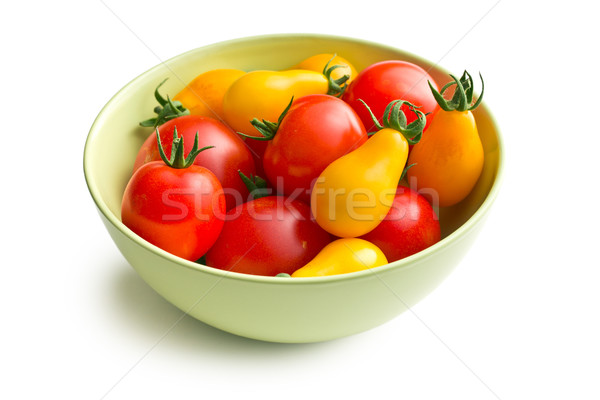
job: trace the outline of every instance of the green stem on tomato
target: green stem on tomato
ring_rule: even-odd
[[[291,107],[295,96],[292,96],[291,100],[283,111],[278,118],[278,121],[275,123],[264,119],[261,121],[257,118],[252,119],[250,122],[259,132],[263,137],[250,136],[241,132],[236,132],[240,135],[254,140],[265,141],[272,140],[277,132],[281,123]]]
[[[327,78],[328,84],[328,90],[326,94],[331,95],[337,97],[341,97],[345,91],[347,87],[347,82],[350,78],[350,76],[346,74],[341,77],[337,79],[333,79],[331,75],[334,70],[345,66],[341,65],[336,65],[330,66],[330,64],[336,56],[335,53],[332,58],[327,62],[324,68],[322,74]]]
[[[151,118],[140,122],[139,125],[145,127],[153,127],[155,128],[170,120],[181,116],[190,114],[189,110],[185,108],[181,102],[177,101],[172,101],[168,95],[166,99],[160,94],[159,89],[169,78],[166,78],[157,86],[154,92],[154,96],[159,105],[155,107],[153,111],[157,114],[157,117]]]
[[[213,146],[207,146],[199,149],[199,143],[198,132],[196,132],[194,144],[187,157],[184,157],[184,143],[183,136],[179,137],[176,126],[174,127],[171,154],[170,158],[167,158],[162,145],[158,127],[156,130],[156,138],[160,156],[164,163],[170,167],[178,169],[187,168],[193,164],[196,157],[203,151],[215,147]]]
[[[257,199],[263,197],[269,196],[270,192],[267,186],[267,182],[262,178],[256,175],[251,174],[249,178],[240,170],[238,170],[238,174],[246,186],[249,192],[253,199]]]
[[[472,76],[465,70],[460,80],[450,73],[450,77],[454,80],[441,87],[443,88],[438,92],[428,80],[429,86],[436,101],[442,110],[447,111],[457,111],[461,112],[473,110],[479,106],[482,100],[484,92],[484,81],[480,73],[479,75],[482,85],[481,94],[473,104],[474,92],[474,84]],[[451,99],[447,100],[443,95],[451,86],[456,86],[454,93]]]
[[[388,104],[384,112],[382,120],[383,124],[381,124],[375,116],[370,108],[362,99],[358,99],[368,110],[375,125],[378,129],[389,128],[400,132],[407,140],[409,144],[413,145],[419,142],[426,124],[426,116],[422,111],[418,110],[418,107],[407,101],[403,100],[394,100]],[[407,119],[403,110],[401,109],[403,105],[407,106],[409,110],[416,114],[417,118],[412,122],[407,124]]]

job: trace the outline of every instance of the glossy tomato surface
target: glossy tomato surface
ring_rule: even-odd
[[[195,159],[195,164],[206,168],[213,172],[221,184],[226,194],[227,210],[232,208],[248,199],[248,191],[239,176],[238,169],[246,175],[255,174],[255,167],[251,152],[241,138],[231,129],[216,119],[202,116],[190,115],[173,119],[165,123],[158,128],[165,154],[170,155],[173,141],[173,132],[176,127],[179,136],[184,138],[184,153],[186,157],[193,146],[195,136],[198,132],[199,142],[199,147],[213,146],[215,147],[201,152]],[[154,132],[147,139],[141,147],[136,158],[133,170],[135,171],[144,164],[153,161],[161,160],[156,140],[156,136]]]
[[[362,99],[369,107],[380,122],[387,105],[394,100],[405,100],[420,108],[423,113],[435,113],[439,108],[428,85],[429,80],[437,90],[437,85],[431,76],[423,69],[417,65],[409,62],[397,60],[388,60],[375,63],[362,70],[349,86],[342,98],[357,112],[368,132],[376,131],[376,127],[368,110],[358,99]],[[407,123],[413,122],[416,118],[414,113],[410,112],[407,107],[403,106],[403,110],[407,117]]]
[[[281,71],[259,70],[251,71],[237,79],[228,89],[223,98],[223,110],[226,123],[236,131],[247,135],[260,137],[260,134],[251,123],[254,118],[276,122],[279,116],[287,106],[292,97],[298,98],[305,95],[321,93],[326,94],[330,88],[329,82],[322,72],[298,69]]]
[[[329,95],[315,94],[296,99],[282,121],[273,139],[268,144],[264,154],[263,165],[267,178],[279,193],[310,202],[310,191],[315,181],[327,166],[337,159],[362,145],[368,138],[367,133],[359,117],[349,105],[340,99]]]
[[[384,220],[373,230],[360,237],[374,244],[382,250],[389,262],[395,261],[412,255],[440,241],[440,226],[438,218],[434,210],[428,201],[416,191],[404,186],[399,186],[391,208]]]
[[[206,168],[195,165],[181,169],[171,168],[161,161],[146,163],[134,173],[125,190],[122,203],[122,222],[135,233],[149,242],[175,255],[191,261],[196,261],[212,246],[222,229],[225,213],[225,201],[222,188],[215,175]]]
[[[331,240],[330,235],[319,227],[311,218],[309,206],[302,202],[281,196],[267,196],[250,201],[228,212],[221,234],[216,242],[206,255],[206,265],[225,270],[256,275],[274,276],[280,273],[292,273],[312,260]]]
[[[431,203],[443,207],[453,206],[466,198],[473,189],[482,172],[484,163],[484,150],[478,132],[476,121],[471,111],[448,111],[440,110],[435,116],[427,133],[420,142],[413,147],[408,163],[415,165],[407,171],[408,179],[426,196]]]

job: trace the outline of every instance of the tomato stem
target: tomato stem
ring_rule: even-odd
[[[465,70],[460,79],[457,79],[454,75],[450,74],[450,76],[453,80],[442,87],[442,89],[438,92],[428,80],[428,83],[433,95],[441,109],[445,111],[459,111],[461,112],[473,110],[478,107],[482,100],[484,92],[484,82],[481,74],[479,74],[482,85],[481,94],[473,104],[474,90],[474,83],[471,75]],[[451,86],[456,86],[454,93],[451,99],[447,100],[443,95]]]
[[[350,78],[350,76],[346,74],[341,77],[337,79],[333,79],[331,75],[334,70],[338,68],[343,67],[343,65],[336,65],[330,66],[330,64],[336,56],[335,53],[332,58],[327,62],[324,68],[322,74],[327,78],[329,87],[326,94],[338,97],[342,96],[347,87],[347,82]]]
[[[153,127],[155,128],[170,120],[181,116],[190,114],[189,110],[184,107],[180,101],[172,101],[168,95],[166,99],[160,94],[159,89],[169,78],[166,78],[157,86],[154,92],[154,96],[159,105],[155,107],[153,111],[157,114],[157,117],[148,119],[140,122],[139,125],[145,127]]]
[[[389,128],[400,132],[407,140],[409,144],[413,145],[419,142],[422,136],[426,123],[426,115],[410,102],[403,100],[395,100],[389,103],[384,111],[382,121],[382,125],[375,116],[370,108],[362,99],[358,99],[368,110],[374,123],[378,129]],[[406,115],[402,109],[402,106],[406,106],[411,111],[416,114],[417,118],[412,122],[407,124],[407,119]]]
[[[249,178],[240,170],[238,170],[238,174],[248,189],[253,199],[257,199],[263,197],[269,196],[270,195],[266,180],[256,175],[251,174]]]
[[[403,170],[399,180],[399,184],[405,177],[409,169],[415,166],[416,164],[417,163],[412,163],[412,164],[405,166],[405,168]]]
[[[170,167],[178,169],[187,168],[193,164],[197,155],[203,151],[215,147],[213,146],[207,146],[199,149],[199,143],[198,132],[196,132],[194,144],[187,157],[184,158],[184,141],[183,136],[179,137],[176,126],[174,127],[171,151],[171,158],[167,158],[162,145],[158,128],[156,130],[156,138],[160,156],[163,161]]]
[[[272,122],[264,119],[261,121],[257,118],[252,119],[250,122],[259,132],[263,137],[258,137],[245,134],[241,132],[236,132],[244,137],[256,140],[263,141],[267,141],[273,139],[283,119],[290,109],[294,99],[294,96],[292,96],[291,100],[283,111],[278,118],[277,124]]]

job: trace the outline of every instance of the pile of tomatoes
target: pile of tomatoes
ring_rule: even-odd
[[[408,61],[388,60],[375,63],[359,72],[345,59],[335,54],[317,54],[285,70],[256,70],[217,69],[200,74],[173,98],[161,96],[159,84],[154,94],[158,103],[155,117],[139,123],[154,129],[139,151],[122,203],[122,222],[147,241],[179,257],[225,270],[258,275],[304,277],[340,274],[372,268],[415,254],[441,240],[436,208],[451,206],[463,200],[472,190],[483,168],[483,151],[472,110],[480,104],[481,96],[474,102],[473,79],[466,71],[459,79],[452,75],[441,89],[427,71]]]

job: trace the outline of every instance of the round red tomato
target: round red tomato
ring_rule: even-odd
[[[389,262],[395,261],[412,255],[440,241],[440,226],[438,218],[430,203],[419,193],[407,187],[399,186],[391,208],[385,218],[375,229],[360,237],[374,244],[382,250]]]
[[[248,191],[238,174],[238,169],[248,176],[256,173],[252,155],[243,140],[232,130],[227,126],[214,118],[193,115],[179,117],[166,122],[158,128],[162,145],[166,154],[170,154],[174,129],[176,128],[179,135],[184,138],[184,155],[188,154],[194,143],[194,139],[197,132],[199,139],[199,147],[214,146],[214,148],[202,152],[195,158],[195,164],[205,167],[214,173],[224,189],[227,208],[228,210],[248,199]],[[156,161],[161,159],[156,141],[156,135],[152,134],[146,140],[139,151],[134,166],[134,171],[150,161]]]
[[[409,62],[396,60],[389,60],[375,63],[362,70],[351,83],[342,98],[356,111],[368,132],[377,130],[368,109],[358,99],[362,99],[369,107],[381,124],[381,119],[388,104],[394,100],[405,100],[420,108],[424,114],[437,112],[438,106],[428,84],[429,80],[437,90],[437,85],[431,76],[423,69],[417,65]],[[410,112],[407,107],[403,106],[403,110],[407,117],[407,123],[414,121],[416,117],[414,113]],[[432,119],[428,116],[427,120]]]
[[[311,217],[310,207],[306,203],[281,196],[268,196],[252,200],[229,211],[220,236],[206,255],[206,262],[209,266],[225,270],[255,275],[274,276],[280,273],[292,273],[310,261],[331,241],[330,235],[321,228]]]
[[[281,122],[274,137],[268,144],[264,154],[263,165],[267,178],[271,184],[279,193],[308,202],[310,201],[310,191],[314,182],[330,163],[360,146],[368,139],[367,133],[358,116],[348,104],[336,97],[318,94],[301,97],[295,100]]]
[[[125,190],[122,203],[122,222],[134,232],[149,242],[175,255],[191,261],[196,261],[212,246],[221,231],[226,211],[222,187],[214,174],[206,168],[195,165],[180,169],[167,166],[162,160],[144,164],[133,174]]]

